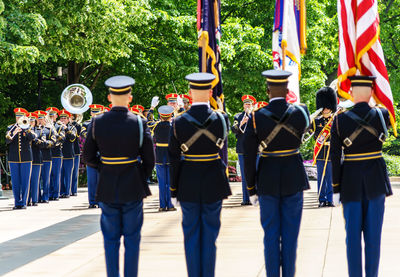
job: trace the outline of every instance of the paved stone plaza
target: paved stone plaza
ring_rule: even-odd
[[[0,276],[66,276],[70,277],[81,276],[106,276],[102,238],[99,228],[99,209],[88,209],[87,190],[80,188],[78,196],[22,210],[12,211],[13,199],[0,200]],[[305,193],[305,202],[298,249],[297,277],[311,277],[318,276],[331,277],[347,276],[344,223],[341,208],[317,208],[316,184],[312,181],[313,189]],[[222,213],[222,225],[217,244],[217,258],[216,277],[248,277],[265,276],[263,249],[263,233],[259,221],[259,208],[250,206],[241,207],[241,186],[237,183],[232,183],[233,196],[224,202]],[[139,270],[139,277],[174,277],[187,276],[186,271],[181,224],[181,212],[158,212],[157,186],[151,186],[153,196],[145,200],[145,216],[142,237]],[[399,199],[400,187],[394,186],[394,196],[387,198],[382,244],[380,276],[385,277],[400,276],[399,250],[400,246],[400,203]],[[121,257],[123,257],[123,247],[121,247]]]

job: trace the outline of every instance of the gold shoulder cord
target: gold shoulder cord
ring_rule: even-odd
[[[253,124],[254,132],[257,133],[256,128],[255,114],[253,110],[252,114],[252,118]]]

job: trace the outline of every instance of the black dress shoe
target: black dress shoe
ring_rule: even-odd
[[[39,205],[35,202],[36,203],[32,203],[32,206],[37,206]]]
[[[172,208],[168,208],[167,211],[174,211],[178,210],[174,207],[170,207]]]
[[[23,209],[27,209],[27,207],[25,206],[21,206],[18,208]]]
[[[322,208],[320,207],[326,207],[326,203],[327,202],[323,201],[321,202],[320,202],[318,207]]]
[[[241,202],[241,206],[251,205],[251,203],[249,202]]]
[[[11,209],[15,210],[20,209],[20,206],[15,206]]]
[[[167,208],[159,208],[159,212],[163,211],[167,211],[169,209]]]
[[[56,199],[52,197],[51,198],[50,196],[49,201],[54,201]],[[39,201],[42,203],[43,200]]]
[[[331,202],[326,202],[326,207],[335,207],[335,205]]]
[[[73,193],[69,196],[77,196],[77,193]]]
[[[94,204],[90,204],[88,207],[89,209],[96,208],[98,207]]]
[[[28,202],[27,206],[31,206],[33,204],[29,203]]]
[[[42,203],[49,203],[49,201],[45,200],[43,200]]]

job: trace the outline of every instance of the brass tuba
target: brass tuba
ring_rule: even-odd
[[[72,114],[78,114],[76,115],[82,114],[89,109],[89,105],[91,105],[93,101],[92,93],[87,87],[81,84],[72,84],[64,89],[61,95],[61,101],[63,108]]]

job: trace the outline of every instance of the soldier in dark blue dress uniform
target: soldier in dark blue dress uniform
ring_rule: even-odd
[[[237,140],[236,145],[236,151],[238,155],[239,162],[242,181],[242,194],[243,196],[241,205],[251,205],[249,198],[249,194],[248,194],[244,168],[243,147],[243,135],[247,126],[248,122],[249,116],[253,108],[253,106],[256,102],[256,100],[253,96],[249,95],[243,95],[242,99],[244,111],[235,115],[234,118],[234,122],[231,128],[232,131],[235,135]]]
[[[63,160],[61,172],[60,198],[69,198],[71,193],[71,188],[73,171],[74,167],[74,159],[75,155],[74,150],[74,145],[76,138],[76,128],[70,124],[70,118],[72,115],[67,111],[63,109],[59,113],[61,123],[64,124],[65,135],[65,139],[62,146]]]
[[[39,126],[37,126],[37,120],[38,116],[37,113],[29,113],[28,116],[30,120],[31,126],[31,130],[36,134],[36,138],[32,142],[32,155],[33,157],[31,174],[28,201],[28,206],[37,206],[39,199],[39,183],[41,171],[42,163],[42,154],[41,149],[45,146],[45,142],[42,139],[42,128]]]
[[[351,94],[355,104],[352,110],[338,115],[334,122],[331,132],[331,146],[332,172],[334,195],[334,199],[336,203],[340,193],[340,199],[343,204],[343,212],[345,221],[348,268],[349,276],[354,277],[363,276],[362,261],[362,249],[361,238],[363,234],[365,249],[365,276],[378,276],[380,251],[381,234],[385,207],[385,196],[390,196],[392,192],[384,160],[382,156],[382,145],[387,135],[387,129],[390,125],[389,112],[383,108],[371,108],[368,104],[370,100],[375,77],[365,76],[354,76],[350,78],[352,86]],[[342,148],[344,156],[342,158]]]
[[[261,223],[265,233],[264,240],[264,251],[267,276],[280,276],[282,265],[282,276],[291,277],[295,275],[295,268],[297,244],[303,205],[303,191],[310,188],[299,150],[303,135],[310,123],[308,110],[305,105],[289,105],[286,100],[288,80],[291,73],[286,71],[268,70],[261,74],[267,78],[269,101],[268,105],[253,112],[249,120],[243,139],[245,169],[250,200],[254,206],[260,202]],[[256,161],[260,145],[261,149],[259,163],[257,168]]]
[[[172,107],[165,105],[159,107],[158,112],[160,120],[153,123],[149,126],[151,130],[156,146],[155,152],[156,154],[156,169],[157,177],[159,185],[159,198],[160,204],[159,211],[174,211],[177,209],[171,204],[170,184],[169,169],[169,165],[168,144],[171,126],[171,118],[174,111]]]
[[[151,194],[146,180],[154,168],[154,153],[151,135],[145,119],[129,112],[127,106],[132,101],[131,90],[135,80],[126,76],[116,76],[106,80],[105,84],[109,87],[109,94],[108,98],[113,104],[111,111],[93,118],[88,130],[82,157],[86,164],[95,168],[99,168],[100,176],[96,196],[102,211],[101,218],[101,229],[103,234],[107,269],[107,273],[109,277],[119,276],[119,252],[121,235],[124,235],[125,257],[124,276],[137,276],[141,227],[143,222],[143,198]]]
[[[56,141],[56,137],[54,134],[54,129],[50,122],[46,122],[46,112],[40,110],[36,112],[38,116],[38,124],[41,129],[41,137],[45,142],[45,147],[41,147],[42,159],[42,165],[40,177],[40,181],[41,185],[39,185],[39,202],[44,203],[49,203],[49,194],[50,176],[52,165],[52,157],[51,150],[54,146]]]
[[[89,208],[97,208],[98,204],[95,198],[99,176],[98,169],[90,166],[91,165],[86,164],[87,182],[88,190],[88,194]],[[104,106],[97,104],[93,104],[89,106],[90,110],[91,118],[83,123],[82,128],[81,134],[84,139],[86,139],[88,130],[92,119],[103,112]]]
[[[65,131],[63,126],[57,122],[56,123],[59,111],[56,107],[50,107],[45,110],[49,113],[49,116],[53,122],[53,128],[54,126],[53,134],[56,138],[56,142],[51,152],[52,154],[52,167],[50,177],[49,196],[49,200],[58,200],[60,195],[60,182],[61,178],[62,158],[62,145],[65,139]]]
[[[329,87],[324,87],[319,90],[316,95],[316,108],[317,110],[322,108],[322,115],[314,119],[312,123],[312,130],[314,133],[314,138],[316,141],[321,140],[325,140],[321,145],[318,155],[316,156],[317,176],[317,181],[319,196],[319,207],[330,207],[334,206],[332,196],[333,196],[332,181],[332,172],[331,161],[329,152],[330,146],[330,135],[328,132],[328,138],[325,139],[326,133],[322,132],[325,127],[332,124],[332,118],[337,108],[337,96],[333,89]]]
[[[32,163],[32,151],[31,147],[32,141],[36,138],[36,134],[28,127],[24,129],[17,123],[7,126],[6,138],[6,142],[9,148],[8,151],[8,158],[11,176],[12,186],[15,204],[14,209],[25,209],[27,204],[27,196],[28,198],[30,180]],[[14,111],[16,118],[16,123],[22,116],[26,116],[28,113],[24,108],[16,108]],[[27,119],[27,126],[29,123],[29,119]]]
[[[214,277],[216,256],[216,247],[215,243],[220,229],[220,216],[222,205],[222,200],[228,197],[231,193],[226,172],[226,166],[219,156],[219,152],[223,145],[229,129],[229,121],[227,116],[221,112],[215,112],[210,109],[209,98],[212,94],[211,83],[215,78],[214,74],[204,73],[194,73],[185,77],[190,83],[190,93],[193,103],[190,109],[173,120],[169,143],[169,149],[171,169],[171,188],[172,202],[175,206],[178,200],[181,204],[183,217],[182,222],[187,268],[189,277],[201,276]]]
[[[82,127],[82,125],[76,121],[76,119],[77,115],[73,115],[73,120],[70,124],[75,128],[76,132],[76,138],[74,142],[74,163],[72,179],[71,188],[71,196],[77,196],[77,190],[78,186],[80,158],[81,151],[80,146],[80,138]]]

